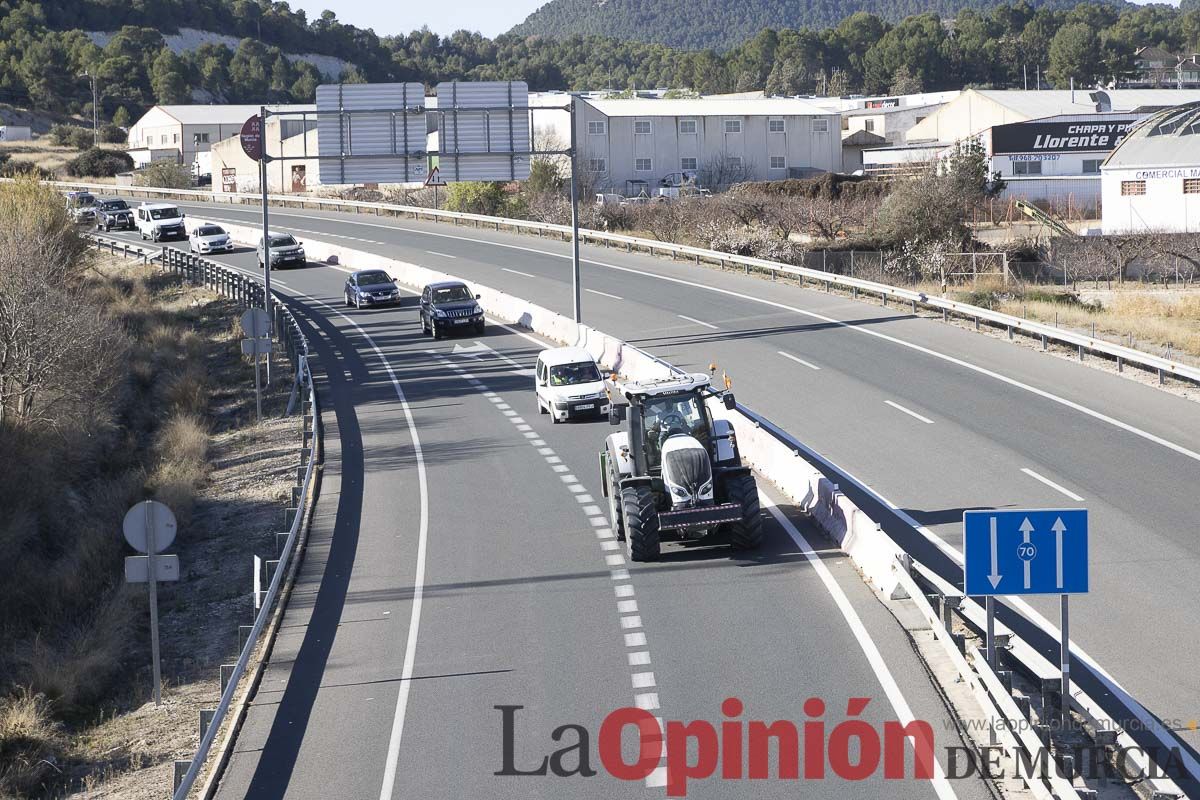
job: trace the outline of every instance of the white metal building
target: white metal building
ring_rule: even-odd
[[[208,152],[213,144],[237,134],[246,120],[260,112],[260,105],[159,105],[150,109],[129,129],[127,149],[137,168],[156,160],[171,160],[183,164],[193,164],[197,153]],[[313,105],[290,106],[268,106],[274,110],[298,111],[316,109]]]
[[[720,188],[745,180],[778,180],[840,170],[842,163],[840,113],[795,98],[743,99],[648,99],[580,100],[577,111],[576,128],[580,170],[586,172],[597,189],[605,188],[629,195],[643,190],[652,195],[656,188],[682,175],[695,176],[705,187]]]
[[[31,128],[27,126],[0,125],[0,141],[29,141],[32,137]]]
[[[1103,233],[1108,234],[1151,231],[1200,233],[1200,102],[1192,102],[1153,115],[1136,127],[1108,157],[1101,167],[1103,200]]]

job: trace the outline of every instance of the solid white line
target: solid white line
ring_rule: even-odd
[[[623,301],[625,299],[623,297],[593,289],[584,289],[584,291],[593,294],[609,298],[615,300],[619,301]]]
[[[842,589],[801,531],[775,505],[765,494],[760,493],[760,502],[789,535],[818,575],[843,616],[881,685],[901,724],[906,725],[915,720],[914,715],[878,648]],[[934,773],[931,782],[936,795],[943,800],[956,797],[954,790],[946,777],[939,761],[934,758]]]
[[[536,276],[532,274],[508,268],[501,268],[501,270],[507,272],[523,276],[529,278],[536,278]]]
[[[459,257],[452,255],[435,251],[426,250],[425,252],[429,254],[445,258],[452,259],[456,259]]]
[[[822,369],[818,366],[805,360],[784,351],[777,351],[777,354],[793,361],[801,364],[814,370],[819,370]]]
[[[902,412],[927,424],[934,424],[934,421],[902,406],[890,400],[885,400],[884,403]]]
[[[409,431],[415,457],[420,500],[416,563],[410,619],[397,699],[387,753],[380,800],[391,800],[394,790],[399,754],[415,662],[415,655],[422,608],[426,566],[429,513],[428,484],[423,451],[414,417],[404,392],[388,359],[370,335],[352,319],[333,307],[308,295],[296,291],[298,296],[327,309],[343,319],[362,336],[378,357],[387,373],[399,400]]]
[[[700,325],[710,329],[716,330],[720,329],[718,327],[709,323],[690,317],[678,313],[676,316],[686,321]]]
[[[1085,499],[1055,482],[1047,478],[1028,468],[1021,468],[1022,472],[1063,494],[1076,502],[1081,502]]]

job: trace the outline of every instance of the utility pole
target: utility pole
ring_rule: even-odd
[[[267,338],[273,342],[274,325],[273,300],[271,293],[271,252],[268,219],[268,170],[267,165],[270,159],[267,153],[267,111],[265,106],[260,106],[262,153],[260,161],[260,184],[262,200],[262,226],[264,286],[264,309],[266,313],[268,329]],[[266,378],[269,387],[271,379],[271,358],[268,353],[266,372]]]
[[[570,151],[571,173],[570,188],[572,232],[572,275],[573,297],[573,317],[576,324],[581,323],[581,304],[578,205],[578,188],[577,173],[578,169],[577,140],[577,106],[576,97],[572,94],[570,112]]]
[[[89,70],[85,70],[79,77],[87,77],[90,82],[92,96],[93,126],[93,147],[98,146],[98,101],[95,77],[91,75]]]

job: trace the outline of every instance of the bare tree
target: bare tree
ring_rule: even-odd
[[[754,169],[742,158],[722,152],[714,155],[707,159],[699,172],[699,177],[703,185],[716,189],[722,189],[740,183],[754,179]]]

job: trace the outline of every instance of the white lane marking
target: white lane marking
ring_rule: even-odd
[[[978,373],[1031,393],[1170,449],[1195,461],[1200,461],[1200,453],[1083,405],[1047,391],[962,359],[887,334],[783,303],[727,289],[702,284],[692,281],[588,259],[581,259],[581,262],[618,271],[696,288],[792,312],[899,345]],[[484,240],[444,233],[344,219],[341,224],[357,224],[476,243]],[[488,241],[487,245],[524,251],[561,259],[571,259],[570,255],[517,245]],[[296,215],[276,215],[301,218]]]
[[[644,672],[642,673],[632,673],[631,680],[634,689],[644,689],[656,687],[655,677],[653,672]]]
[[[720,329],[717,326],[682,314],[677,314],[676,316],[683,320],[697,324],[710,329],[716,330]]]
[[[777,351],[777,354],[814,370],[820,370],[820,367],[810,362],[784,351]]]
[[[776,506],[765,494],[760,493],[760,502],[788,534],[814,569],[842,614],[882,687],[901,724],[906,725],[914,721],[915,717],[878,648],[842,589],[801,531]],[[933,776],[931,782],[937,796],[943,800],[957,797],[939,762],[935,759]]]
[[[635,704],[639,709],[646,710],[655,710],[661,707],[657,693],[649,693],[635,694]]]
[[[614,587],[615,596],[619,598],[634,596],[635,592],[634,586],[631,583]]]
[[[630,580],[630,574],[628,569],[616,569],[611,571],[611,579],[615,581],[624,580]],[[627,638],[627,644],[628,642],[628,636]]]
[[[1028,468],[1020,468],[1022,472],[1059,492],[1077,502],[1082,502],[1084,498],[1053,481]]]
[[[890,400],[885,400],[884,403],[926,424],[934,424],[934,421],[900,405]]]
[[[575,498],[579,503],[583,504],[590,503],[594,502],[594,498],[590,495],[585,493],[576,495]]]
[[[458,256],[448,254],[435,251],[426,250],[425,252],[431,255],[437,256],[450,259],[457,259]]]
[[[620,622],[622,628],[626,629],[641,628],[642,624],[640,616],[636,615],[621,617]]]
[[[610,555],[606,557],[606,564],[611,567],[618,567],[625,564],[624,558],[620,555]]]
[[[628,633],[624,635],[624,642],[627,647],[642,647],[646,645],[646,636],[644,632],[637,632],[635,633]]]
[[[593,289],[584,289],[584,291],[593,294],[619,301],[623,301],[625,299],[623,297]]]
[[[627,653],[628,659],[629,666],[634,666],[649,665],[651,662],[650,653],[647,651],[639,651],[635,652]]]
[[[536,276],[532,274],[525,272],[508,268],[501,268],[501,270],[507,272],[529,278],[536,278]]]
[[[391,800],[394,790],[399,754],[415,662],[416,647],[423,601],[426,564],[429,514],[428,485],[423,451],[413,415],[405,394],[389,361],[372,337],[351,318],[329,305],[308,295],[295,293],[314,304],[322,306],[346,321],[362,336],[378,357],[385,369],[397,395],[408,427],[416,461],[420,503],[416,563],[410,619],[397,699],[388,746],[380,800]]]
[[[627,600],[622,600],[618,602],[618,612],[623,614],[630,613],[636,613],[638,610],[637,601],[632,599]]]

